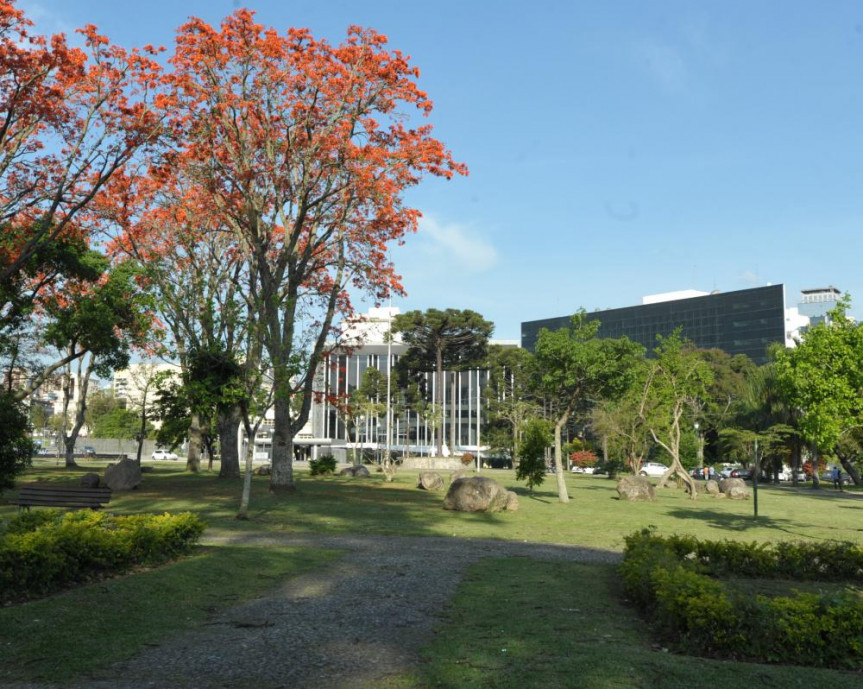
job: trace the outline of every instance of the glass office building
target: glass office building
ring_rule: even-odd
[[[669,336],[676,328],[681,327],[683,336],[702,348],[718,348],[732,355],[745,354],[757,364],[766,363],[768,347],[774,343],[785,343],[785,321],[784,286],[780,284],[731,292],[719,293],[588,313],[589,320],[600,320],[599,337],[615,338],[625,336],[650,350],[656,347],[656,335]],[[570,315],[521,323],[521,347],[533,350],[539,331],[543,328],[554,330],[569,326]]]

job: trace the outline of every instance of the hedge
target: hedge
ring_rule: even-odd
[[[648,529],[626,537],[625,555],[621,573],[625,590],[634,602],[649,615],[661,634],[687,652],[739,659],[859,670],[863,668],[863,598],[850,592],[825,596],[803,593],[784,597],[748,596],[730,589],[714,576],[730,573],[773,578],[801,578],[859,582],[861,549],[851,544],[749,544],[700,541],[690,537],[660,537]]]
[[[93,511],[62,512],[51,509],[20,514],[9,521],[0,540],[0,598],[5,601],[49,594],[67,586],[103,576],[125,572],[136,566],[158,564],[189,551],[203,533],[205,524],[199,517],[190,513],[177,514],[117,516]]]

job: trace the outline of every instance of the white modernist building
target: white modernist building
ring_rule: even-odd
[[[408,347],[397,333],[388,341],[392,320],[401,311],[395,307],[375,308],[345,324],[340,344],[330,353],[316,374],[314,389],[315,396],[307,424],[294,440],[297,459],[308,459],[330,453],[340,461],[349,461],[355,451],[378,456],[388,447],[398,454],[428,455],[435,453],[436,424],[429,404],[435,397],[437,383],[433,372],[423,372],[413,376],[427,404],[417,408],[405,403],[394,403],[387,408],[384,394],[376,409],[347,418],[339,402],[346,400],[360,385],[368,370],[375,369],[389,378],[395,391],[395,366]],[[476,451],[482,447],[481,428],[485,413],[483,394],[487,381],[486,370],[475,369],[463,371],[446,371],[444,377],[443,407],[445,455]],[[258,462],[270,459],[272,423],[270,414],[256,437],[255,457]],[[455,432],[455,447],[450,447],[451,429]],[[508,346],[517,346],[516,342],[496,342]]]

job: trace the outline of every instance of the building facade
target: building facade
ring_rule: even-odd
[[[387,342],[393,318],[400,312],[398,308],[373,308],[347,325],[343,337],[344,344],[331,352],[316,373],[313,401],[308,422],[294,440],[297,459],[312,459],[324,454],[332,454],[339,461],[349,461],[354,455],[379,456],[388,447],[397,454],[436,455],[436,431],[441,414],[431,403],[435,398],[437,381],[434,372],[421,372],[411,375],[422,398],[414,401],[399,393],[396,365],[408,348],[397,333]],[[485,413],[484,391],[489,377],[486,370],[473,369],[464,371],[447,371],[444,375],[443,406],[444,456],[456,455],[482,447],[481,428]],[[371,368],[390,379],[392,394],[388,410],[385,393],[374,403],[361,410],[346,410],[346,404]],[[255,460],[268,461],[271,451],[272,422],[266,418],[256,438]],[[503,345],[518,346],[513,341]],[[451,432],[456,440],[452,447]]]
[[[600,321],[599,336],[610,338],[626,337],[641,344],[649,351],[655,347],[657,335],[668,336],[678,328],[682,328],[682,335],[701,348],[718,348],[732,355],[745,354],[757,364],[766,363],[769,345],[786,342],[786,330],[784,286],[780,284],[730,292],[708,294],[691,291],[646,297],[641,305],[592,312],[587,314],[588,319]],[[570,316],[522,322],[521,346],[532,351],[541,328],[554,330],[569,326]]]

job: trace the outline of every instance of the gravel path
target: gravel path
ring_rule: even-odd
[[[539,544],[440,538],[406,538],[355,536],[335,537],[266,537],[239,535],[207,542],[327,547],[346,550],[343,558],[321,570],[289,581],[264,598],[222,612],[208,624],[97,673],[91,680],[73,686],[82,689],[134,689],[169,688],[221,689],[247,687],[262,689],[326,689],[372,687],[384,677],[411,671],[418,661],[417,652],[430,638],[436,618],[455,589],[468,565],[486,556],[518,556],[586,562],[618,562],[621,554],[584,548]],[[18,684],[19,689],[35,686]]]

